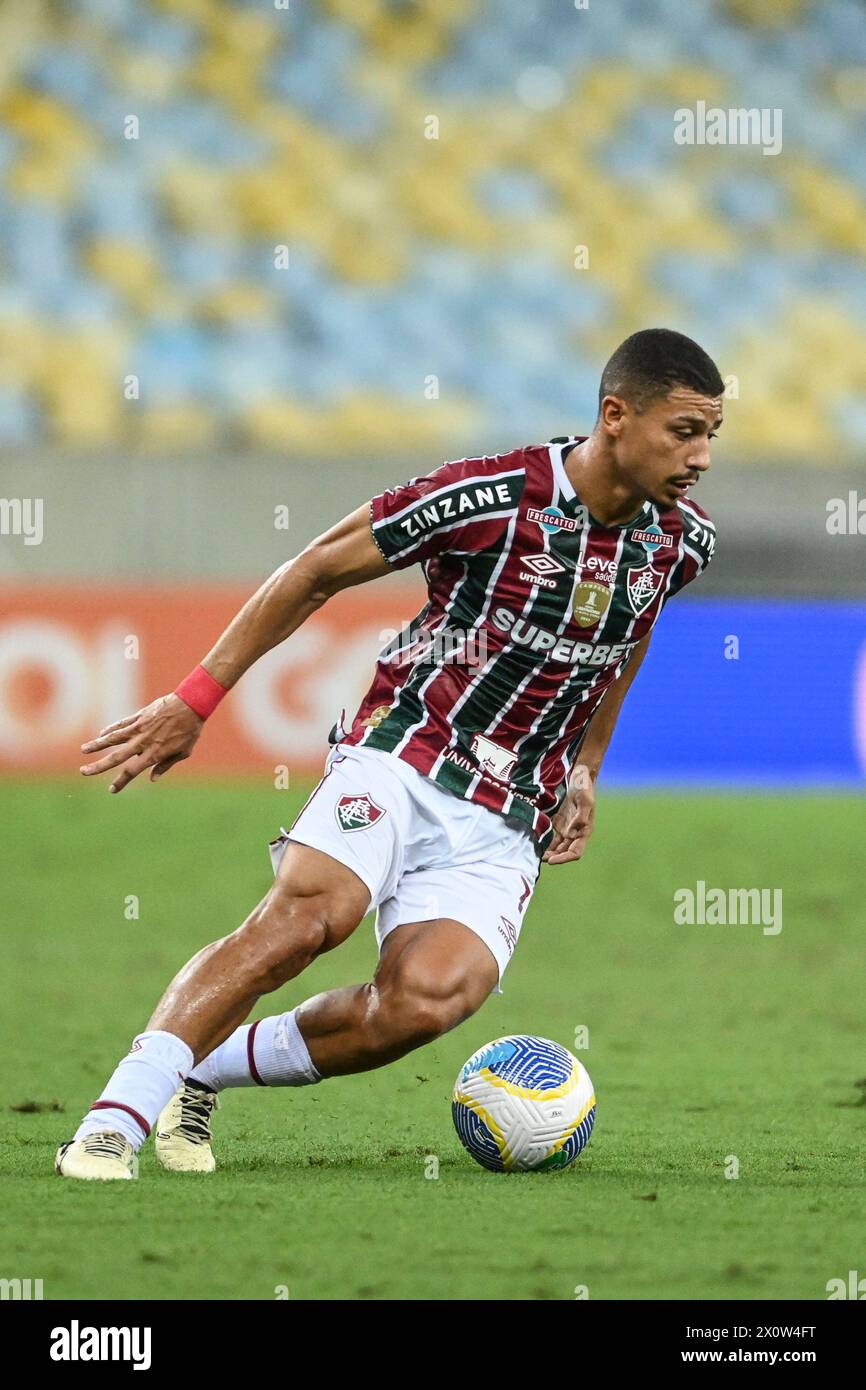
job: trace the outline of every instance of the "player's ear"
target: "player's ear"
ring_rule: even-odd
[[[628,411],[628,404],[623,398],[613,395],[608,395],[603,398],[600,409],[600,419],[607,433],[617,436],[621,433]]]

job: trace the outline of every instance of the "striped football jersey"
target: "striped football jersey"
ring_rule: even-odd
[[[372,498],[370,523],[377,547],[395,570],[421,563],[429,589],[426,605],[378,658],[374,679],[350,728],[337,730],[340,741],[380,749],[400,757],[446,789],[527,825],[541,853],[551,837],[551,816],[562,798],[588,723],[639,640],[650,631],[667,600],[698,575],[711,559],[716,533],[706,514],[688,498],[664,513],[650,502],[627,526],[602,526],[589,515],[567,477],[563,457],[583,436],[573,436],[499,455],[457,460]]]

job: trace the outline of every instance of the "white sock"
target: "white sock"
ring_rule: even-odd
[[[256,1085],[275,1086],[296,1086],[317,1083],[321,1078],[313,1063],[296,1020],[297,1009],[283,1014],[266,1018],[249,1025],[242,1025],[192,1071],[188,1077],[218,1092],[226,1088]]]
[[[193,1052],[181,1039],[167,1032],[153,1031],[140,1034],[134,1040],[129,1054],[120,1062],[104,1090],[75,1132],[74,1139],[103,1130],[118,1131],[126,1137],[136,1151],[140,1149],[162,1110],[186,1078],[194,1060]]]

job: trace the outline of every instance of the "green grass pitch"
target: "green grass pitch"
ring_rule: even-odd
[[[198,947],[235,927],[270,881],[265,843],[303,797],[257,784],[185,782],[181,771],[157,788],[138,784],[116,799],[102,786],[69,780],[3,783],[4,831],[0,842],[6,1022],[2,1062],[0,1277],[43,1278],[44,1298],[569,1299],[584,1285],[591,1299],[826,1298],[826,1281],[866,1267],[864,1240],[866,1099],[861,961],[866,811],[857,796],[601,795],[595,839],[583,864],[545,869],[502,995],[447,1038],[379,1072],[299,1090],[229,1091],[217,1118],[219,1171],[210,1178],[164,1174],[146,1148],[139,1183],[106,1186],[60,1182],[52,1173],[53,1155],[146,1019],[165,982]],[[494,1176],[477,1167],[461,1149],[450,1122],[449,1091],[462,1061],[481,1044],[506,1032],[538,1032],[572,1046],[577,1026],[590,1032],[584,1058],[600,1100],[595,1135],[574,1169],[562,1173]],[[700,880],[719,887],[780,887],[784,896],[784,930],[766,937],[759,926],[676,926],[672,894]],[[259,1006],[258,1015],[277,1012],[326,987],[369,978],[376,952],[369,922],[346,945]],[[139,899],[138,920],[124,915],[129,894]],[[439,1158],[439,1177],[425,1177],[429,1154]],[[739,1160],[739,1178],[726,1178],[730,1154]]]

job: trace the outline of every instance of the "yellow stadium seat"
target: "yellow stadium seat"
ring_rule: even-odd
[[[831,247],[862,256],[866,253],[866,203],[854,185],[829,170],[793,157],[787,160],[780,173],[791,192],[795,207],[806,221],[809,238],[814,243],[816,236],[827,242]]]
[[[231,176],[222,169],[184,162],[174,164],[163,173],[159,191],[168,217],[175,226],[184,231],[224,235],[231,235],[235,227],[234,206],[231,194]]]
[[[384,14],[371,25],[368,32],[369,40],[385,61],[415,67],[421,64],[434,62],[442,56],[447,46],[447,30],[432,14],[419,9],[395,15]]]
[[[740,104],[731,99],[731,84],[721,72],[697,64],[691,65],[673,64],[658,71],[649,72],[645,76],[644,94],[647,99],[671,101],[677,105],[692,106],[699,100],[703,100],[708,106],[724,106]]]
[[[143,450],[168,451],[195,450],[213,447],[218,441],[218,422],[213,412],[200,403],[188,402],[162,406],[146,406],[137,414],[129,417],[129,426],[134,444]]]
[[[6,178],[9,191],[17,196],[46,198],[68,204],[75,191],[75,182],[81,162],[91,156],[96,146],[93,136],[81,120],[55,99],[20,88],[13,88],[0,101],[0,121],[23,141],[23,147]]]
[[[118,48],[112,55],[112,76],[117,88],[125,93],[130,112],[136,111],[136,101],[141,98],[148,102],[167,101],[184,95],[189,79],[185,65],[168,64],[152,53]]]
[[[384,17],[386,10],[386,0],[321,0],[321,8],[325,13],[368,32]]]
[[[844,67],[828,75],[828,83],[834,97],[842,107],[859,117],[866,111],[866,66]]]
[[[201,26],[219,25],[222,21],[226,6],[226,0],[152,0],[159,9]]]
[[[413,168],[395,173],[393,192],[400,215],[425,235],[455,242],[482,252],[492,251],[501,248],[508,233],[501,220],[485,211],[478,202],[471,185],[452,152],[438,149],[435,142],[429,142],[429,148],[420,151]]]
[[[362,283],[385,286],[393,283],[406,271],[407,259],[402,241],[397,235],[388,235],[386,229],[358,220],[341,220],[337,227],[332,226],[331,235],[318,247],[333,270],[349,283]]]
[[[415,406],[371,393],[362,395],[348,395],[336,408],[329,411],[322,443],[327,439],[328,448],[367,449],[380,454],[401,453],[414,449],[438,452],[458,438],[466,438],[479,424],[476,409],[467,401],[453,399],[423,402]]]
[[[104,280],[133,307],[143,313],[151,311],[156,297],[162,288],[162,273],[154,252],[147,246],[120,240],[103,240],[92,243],[87,249],[84,260],[93,273]]]
[[[7,312],[0,317],[0,383],[30,387],[37,381],[46,349],[46,338],[50,331],[45,325],[24,314]]]
[[[369,450],[381,454],[401,453],[413,449],[429,450],[433,455],[447,449],[479,424],[476,410],[467,402],[430,402],[412,406],[385,397],[351,395],[327,410],[312,410],[294,401],[283,399],[257,402],[245,411],[242,423],[244,441],[252,447],[268,449],[290,449],[331,456],[341,451]]]
[[[70,161],[57,151],[45,151],[38,153],[27,153],[12,166],[7,177],[6,186],[12,195],[27,199],[45,199],[67,207],[72,202],[78,185],[78,170],[76,164]]]
[[[64,444],[77,447],[95,447],[117,442],[125,436],[128,426],[128,415],[138,404],[124,400],[123,388],[122,339],[118,333],[93,334],[54,332],[46,334],[44,349],[34,385],[47,413],[52,434]]]
[[[70,159],[79,158],[93,151],[95,144],[94,136],[88,129],[85,122],[53,97],[20,87],[11,89],[0,101],[0,119],[19,135],[40,146],[62,152]]]
[[[272,165],[265,168],[237,173],[231,181],[229,189],[230,226],[236,225],[249,236],[272,236],[276,243],[280,243],[298,227],[299,223],[307,223],[313,200],[312,190],[303,172],[297,169],[285,168],[275,169]]]
[[[329,424],[320,411],[313,410],[293,400],[283,398],[256,402],[247,408],[239,422],[242,441],[250,447],[267,450],[295,450],[303,452],[320,453],[323,448],[323,436],[327,441],[327,448],[333,447],[329,434]]]
[[[250,323],[264,323],[274,317],[274,297],[263,285],[249,282],[236,281],[222,285],[198,297],[195,306],[197,314],[202,320],[219,327]]]
[[[783,28],[796,22],[806,12],[807,0],[726,0],[726,6],[733,20],[740,23],[757,26]]]

